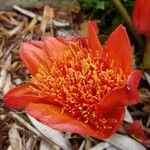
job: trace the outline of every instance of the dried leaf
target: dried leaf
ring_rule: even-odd
[[[111,147],[110,145],[107,149],[106,147],[106,150],[120,150],[120,149],[115,147],[111,145]]]
[[[144,72],[144,75],[146,79],[150,86],[150,74],[148,72]]]
[[[109,147],[111,145],[109,143],[105,142],[100,142],[100,143],[89,149],[90,150],[103,150]]]
[[[56,18],[56,20],[55,18],[53,22],[54,26],[59,27],[65,27],[70,26],[70,22],[64,19]]]
[[[127,136],[119,134],[115,133],[117,134],[115,134],[111,137],[107,139],[105,139],[106,143],[107,141],[108,143],[113,145],[121,150],[146,150],[146,149],[142,144]]]
[[[127,122],[132,123],[133,121],[132,117],[130,113],[126,107],[125,111],[125,115],[124,120]]]
[[[47,141],[42,140],[40,144],[40,146],[39,150],[61,150],[57,147],[56,146],[56,145],[45,142]]]
[[[32,117],[28,115],[29,118],[35,127],[46,137],[55,143],[60,147],[65,150],[71,150],[71,146],[68,140],[64,138],[63,134],[59,131],[53,129],[47,126],[46,126],[38,121]]]

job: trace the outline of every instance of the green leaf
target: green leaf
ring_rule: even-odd
[[[105,8],[105,1],[97,1],[96,8],[96,9],[100,9],[104,10]]]

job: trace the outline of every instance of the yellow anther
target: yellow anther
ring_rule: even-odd
[[[96,81],[100,80],[99,79],[97,75],[97,72],[94,70],[92,71],[93,75],[93,79]]]
[[[114,60],[112,60],[110,66],[110,68],[113,68],[114,66]]]
[[[82,79],[86,79],[85,76],[81,75],[79,75],[79,78]]]
[[[92,63],[90,64],[92,68],[96,70],[96,65],[95,65]]]
[[[89,121],[87,120],[85,120],[86,125]]]

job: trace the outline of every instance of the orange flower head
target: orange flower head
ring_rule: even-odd
[[[89,34],[87,38],[73,38],[67,39],[50,37],[46,37],[43,42],[32,41],[21,44],[20,55],[24,63],[31,73],[32,75],[31,81],[25,85],[12,89],[5,95],[4,100],[5,104],[9,107],[18,109],[25,108],[27,113],[41,122],[55,129],[82,134],[99,138],[106,138],[113,134],[120,126],[124,116],[124,107],[128,104],[134,104],[138,102],[138,95],[137,88],[141,73],[137,70],[132,71],[131,62],[132,64],[131,53],[131,47],[124,27],[121,25],[112,33],[103,49],[96,34],[96,26],[95,22],[89,22],[88,27],[88,32]]]

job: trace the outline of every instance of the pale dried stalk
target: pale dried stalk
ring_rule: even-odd
[[[41,133],[33,127],[22,118],[20,116],[13,112],[10,112],[11,116],[22,124],[29,130],[31,131],[39,137],[42,138],[43,137]]]
[[[32,31],[37,23],[37,19],[35,18],[33,18],[30,22],[28,28],[29,31]]]
[[[4,66],[7,68],[5,69],[2,68],[0,72],[0,91],[2,91],[2,89],[4,86],[4,85],[6,78],[7,74],[7,70],[5,70],[9,67],[10,67],[11,64],[12,54],[9,54],[9,55],[4,63]]]
[[[38,15],[37,15],[34,13],[30,11],[24,9],[16,5],[14,5],[13,8],[26,16],[33,18],[37,18],[38,21],[42,21],[42,17]]]
[[[21,23],[13,29],[9,31],[8,32],[9,36],[14,36],[12,35],[16,34],[21,31],[24,25],[24,23]]]
[[[85,143],[85,139],[81,144],[79,148],[79,150],[84,150]]]
[[[10,128],[9,133],[8,131],[9,137],[9,141],[10,139],[11,146],[13,150],[23,150],[22,141],[20,136],[19,133],[16,128]]]
[[[48,22],[54,18],[54,9],[46,5],[44,7],[43,16],[41,24],[41,29],[42,33],[45,33],[47,25],[48,25]]]
[[[12,85],[11,79],[11,75],[9,74],[7,74],[7,75],[4,86],[2,92],[3,90],[3,94],[6,94],[11,87]]]
[[[34,149],[37,142],[37,139],[36,139],[32,137],[30,137],[27,141],[25,146],[25,150],[33,150]]]

